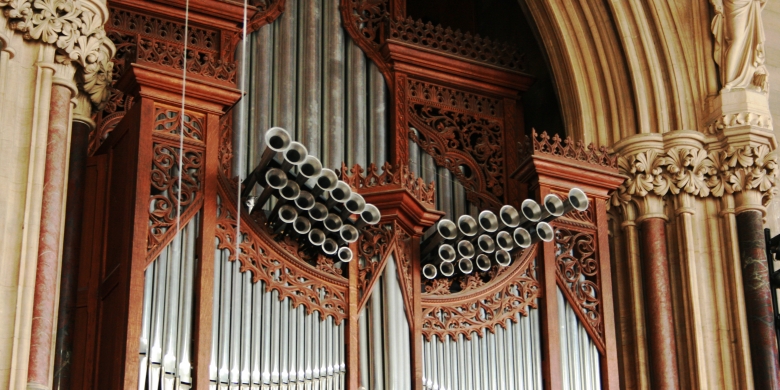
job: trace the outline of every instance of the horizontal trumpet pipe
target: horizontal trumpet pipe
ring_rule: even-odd
[[[540,241],[545,242],[549,242],[553,240],[554,236],[554,232],[552,228],[548,223],[544,222],[539,222],[534,228],[530,230],[531,240],[533,244]]]
[[[467,275],[472,273],[473,271],[473,263],[471,259],[465,258],[461,258],[458,262],[458,270],[463,274]]]
[[[283,152],[284,158],[281,167],[282,171],[288,172],[292,166],[298,166],[302,164],[305,160],[308,154],[306,147],[302,144],[298,142],[291,142],[288,148]]]
[[[447,240],[452,240],[456,238],[458,234],[458,229],[454,222],[448,219],[442,219],[432,227],[433,233],[421,243],[421,255],[424,256],[431,252],[436,246]]]
[[[557,195],[553,194],[549,194],[544,197],[542,204],[542,212],[540,220],[543,222],[548,222],[563,215],[564,211],[564,204],[562,200]]]
[[[381,213],[375,205],[371,204],[366,204],[365,209],[360,213],[360,217],[355,224],[356,229],[361,229],[367,225],[374,225],[378,223],[381,219]]]
[[[424,264],[422,268],[422,273],[425,278],[430,280],[435,278],[438,274],[438,269],[436,265],[432,264]]]

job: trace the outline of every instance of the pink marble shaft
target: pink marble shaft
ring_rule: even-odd
[[[48,386],[53,336],[58,260],[60,249],[60,235],[64,210],[62,209],[65,186],[67,155],[67,136],[70,117],[71,101],[71,90],[64,86],[56,84],[52,87],[44,178],[44,190],[42,202],[40,230],[31,333],[31,339],[28,372],[28,384],[36,384],[44,387]]]

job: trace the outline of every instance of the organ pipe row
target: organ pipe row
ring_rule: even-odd
[[[456,274],[471,274],[475,267],[481,271],[488,271],[492,264],[507,266],[511,263],[510,252],[517,248],[526,248],[538,241],[550,242],[555,234],[548,222],[573,210],[585,211],[588,206],[588,199],[584,192],[577,188],[571,188],[566,200],[561,200],[556,194],[548,194],[543,201],[543,207],[530,198],[523,201],[519,210],[507,204],[501,208],[498,217],[490,210],[481,211],[476,219],[469,215],[461,215],[456,223],[448,219],[441,219],[431,228],[432,232],[421,244],[421,254],[424,264],[422,268],[423,277],[434,280],[439,274],[447,278]]]
[[[423,386],[429,390],[477,390],[500,389],[542,389],[541,362],[541,345],[538,309],[529,309],[528,317],[516,312],[516,324],[507,318],[504,328],[497,326],[495,333],[485,331],[482,337],[473,332],[470,340],[461,335],[456,338],[446,335],[443,341],[434,336],[427,342],[423,337]]]
[[[191,346],[193,323],[193,282],[198,260],[195,255],[199,215],[196,215],[175,237],[174,239],[147,268],[144,275],[144,289],[140,346],[139,387],[143,389],[156,390],[189,389],[192,383]]]
[[[244,181],[241,195],[250,214],[257,208],[263,207],[273,194],[276,199],[275,204],[268,217],[268,221],[275,230],[284,234],[297,236],[302,242],[312,248],[319,248],[325,255],[334,256],[341,262],[350,262],[354,256],[347,244],[357,241],[360,228],[378,223],[381,217],[377,207],[365,201],[361,195],[351,191],[350,187],[346,182],[338,180],[334,171],[323,167],[319,159],[310,155],[303,144],[293,141],[287,131],[276,126],[267,131],[265,137],[266,148],[261,155],[260,162]],[[264,187],[259,196],[249,196],[257,183]],[[282,155],[281,161],[277,161],[278,154]],[[353,220],[352,215],[357,215],[357,219]],[[293,166],[298,173],[292,171]]]
[[[562,379],[564,388],[575,390],[594,390],[601,389],[600,362],[598,349],[591,339],[587,331],[578,318],[575,310],[564,297],[562,292],[558,288],[557,295],[559,309],[559,332],[561,349]]]

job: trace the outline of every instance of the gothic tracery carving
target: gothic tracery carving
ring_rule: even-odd
[[[582,232],[556,226],[554,240],[557,250],[556,261],[556,275],[562,291],[572,305],[584,319],[584,323],[602,350],[604,341],[604,326],[602,318],[602,296],[600,288],[600,270],[597,258],[596,238],[594,233]]]

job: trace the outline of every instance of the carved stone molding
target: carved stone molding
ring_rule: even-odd
[[[729,147],[724,150],[709,151],[704,148],[685,146],[676,146],[665,150],[647,150],[628,155],[621,155],[618,159],[619,172],[628,178],[612,196],[611,204],[615,206],[629,201],[634,197],[642,198],[651,193],[662,197],[668,194],[675,195],[684,193],[700,197],[721,197],[725,194],[732,194],[749,190],[760,191],[764,204],[768,203],[774,194],[778,173],[777,156],[771,152],[768,145],[746,146],[739,148]]]
[[[0,7],[9,21],[9,28],[23,34],[26,39],[39,41],[57,46],[58,52],[57,61],[62,62],[73,62],[79,65],[76,78],[79,88],[87,93],[96,109],[102,109],[109,97],[107,89],[112,79],[113,62],[111,60],[117,50],[106,34],[103,25],[106,21],[107,11],[104,5],[97,2],[78,0],[0,0]]]

